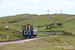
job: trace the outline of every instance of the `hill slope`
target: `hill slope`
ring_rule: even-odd
[[[63,27],[61,28],[52,28],[55,29],[59,30],[59,29],[68,31],[69,32],[75,32],[74,29],[75,31],[75,25],[74,27],[75,23],[75,15],[63,14],[50,14],[49,17],[49,23],[48,20],[48,15],[46,14],[41,15],[31,14],[18,14],[20,15],[10,16],[0,18],[0,20],[4,20],[9,22],[9,23],[15,27],[20,28],[18,29],[22,29],[22,25],[30,24],[35,26],[39,26],[48,24],[53,23],[63,23]],[[41,28],[38,28],[38,30],[45,30],[47,28],[43,27],[39,27]]]
[[[1,21],[0,19],[0,41],[9,39],[7,37],[7,35],[10,35],[10,39],[15,39],[23,37],[21,35],[21,30],[12,26],[12,25],[10,26],[11,25],[7,25],[10,23],[6,22],[7,21]],[[4,27],[7,26],[9,28]],[[7,24],[5,23],[9,23]]]

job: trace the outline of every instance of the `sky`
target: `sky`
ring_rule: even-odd
[[[0,0],[0,17],[12,15],[23,14],[27,13],[32,14],[39,14],[37,15],[43,14],[47,14],[48,13],[47,9],[48,11],[49,9],[49,14],[60,13],[61,13],[60,9],[61,11],[62,9],[62,13],[69,14],[75,14],[75,0]]]

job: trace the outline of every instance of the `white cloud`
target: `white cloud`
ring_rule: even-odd
[[[71,8],[75,7],[75,2],[63,2],[63,4],[69,7],[70,8]]]
[[[64,2],[64,4],[70,5],[74,5],[73,4],[72,2]]]
[[[28,0],[28,2],[39,3],[37,0]]]
[[[39,0],[28,0],[28,2],[37,3],[43,3],[43,1]]]
[[[44,8],[44,10],[47,10],[45,11],[50,10],[48,8]]]
[[[48,8],[44,8],[45,11],[49,10],[51,11],[55,10],[53,8],[49,8],[48,10]]]
[[[17,2],[22,2],[24,0],[17,0]]]
[[[0,11],[2,12],[5,11],[1,9]]]

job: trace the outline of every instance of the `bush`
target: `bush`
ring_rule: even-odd
[[[44,27],[44,25],[40,25],[42,26],[37,26],[37,28]]]
[[[61,27],[63,24],[61,23],[57,23],[57,25]]]
[[[73,34],[73,37],[75,37],[75,34]]]
[[[74,35],[70,32],[64,32],[63,35],[67,35],[71,36]]]

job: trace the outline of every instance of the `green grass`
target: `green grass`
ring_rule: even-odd
[[[58,38],[60,38],[64,41],[70,44],[71,45],[75,46],[75,35],[74,37],[72,36],[61,36]]]
[[[8,40],[7,35],[10,35],[10,37],[11,40],[14,39],[22,38],[21,34],[22,35],[20,30],[16,30],[16,29],[8,25],[7,24],[8,28],[8,30],[6,30],[7,28],[5,28],[6,23],[5,25],[6,22],[2,21],[1,21],[0,22],[0,36],[3,38],[0,38],[0,41],[3,41]]]
[[[36,43],[32,42],[26,42],[23,44],[15,44],[3,45],[4,46],[0,47],[0,50],[65,50],[63,48],[59,48],[52,46],[49,45],[45,43],[45,44],[41,42],[34,42]],[[40,46],[40,44],[41,44],[41,45]]]
[[[47,37],[49,38],[44,38],[37,40],[32,40],[35,42],[43,42],[51,44],[51,46],[68,46],[68,45],[62,42],[61,39],[62,38],[56,37]]]
[[[21,44],[17,43],[19,44],[11,43],[13,44],[7,44],[0,46],[0,50],[64,50],[65,48],[65,46],[70,48],[72,45],[74,47],[73,47],[72,46],[73,50],[75,46],[74,44],[75,44],[75,37],[71,36],[66,36],[60,35],[62,36],[53,37],[49,37],[36,40],[33,40],[29,42],[19,43]],[[58,46],[63,46],[61,47],[56,47]],[[65,41],[65,42],[64,43],[64,41]],[[72,44],[72,42],[73,42],[73,43]],[[68,46],[68,44],[69,44],[69,45]]]
[[[37,37],[45,36],[49,36],[49,34],[47,33],[39,33],[38,32]]]
[[[68,46],[68,44],[71,46],[75,46],[75,36],[68,36],[60,35],[62,36],[52,37],[44,38],[37,40],[32,40],[35,42],[40,42],[40,41],[44,42],[51,43],[55,46],[56,45],[61,46],[65,46],[63,45]],[[65,42],[67,43],[64,43]]]

